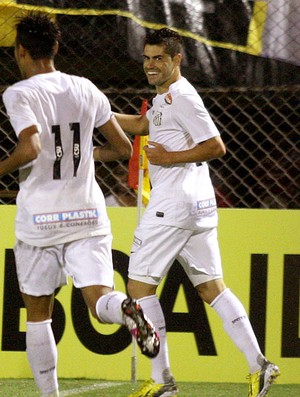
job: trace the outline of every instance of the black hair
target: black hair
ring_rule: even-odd
[[[16,29],[16,44],[17,46],[21,44],[29,53],[33,60],[46,58],[50,59],[54,58],[55,52],[54,48],[56,43],[60,40],[61,34],[60,30],[56,22],[51,18],[49,14],[38,12],[31,12],[24,16],[17,18]]]
[[[182,52],[182,37],[175,31],[168,28],[163,28],[159,30],[148,31],[145,38],[144,42],[144,46],[148,44],[149,45],[160,45],[165,47],[165,52],[173,58],[177,54]]]

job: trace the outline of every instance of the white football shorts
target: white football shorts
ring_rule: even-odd
[[[162,279],[167,273],[176,258],[179,261],[193,285],[196,286],[205,282],[216,279],[223,278],[223,273],[216,227],[210,228],[203,228],[196,231],[178,228],[177,227],[161,225],[147,225],[138,226],[134,238],[129,264],[129,278],[146,283],[154,285],[158,285]]]
[[[21,241],[17,241],[14,249],[17,273],[20,291],[26,294],[34,296],[51,295],[57,288],[67,284],[68,275],[72,278],[75,287],[81,288],[93,285],[102,285],[110,287],[114,286],[113,276],[114,277],[111,246],[112,242],[112,235],[108,234],[86,238],[58,245],[46,247],[37,247],[29,245]]]

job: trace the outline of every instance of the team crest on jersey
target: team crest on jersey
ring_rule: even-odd
[[[156,126],[160,126],[162,123],[162,113],[160,112],[156,112],[156,113],[153,119],[153,124]]]
[[[171,105],[172,103],[172,96],[169,92],[165,97],[164,99],[167,104]]]

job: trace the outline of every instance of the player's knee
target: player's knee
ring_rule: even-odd
[[[129,279],[128,281],[127,288],[128,293],[132,298],[137,299],[144,298],[142,297],[153,295],[157,292],[156,291],[157,286],[137,281]]]
[[[202,300],[208,304],[210,304],[220,293],[226,289],[226,287],[222,279],[218,279],[216,280],[212,280],[201,284],[196,287],[199,296]]]

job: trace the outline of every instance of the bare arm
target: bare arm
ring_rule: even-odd
[[[18,142],[14,150],[9,157],[4,160],[0,162],[0,176],[5,174],[10,173],[16,170],[37,158],[41,150],[40,141],[38,132],[37,127],[34,125],[25,129],[20,133]]]
[[[106,138],[107,142],[102,146],[96,146],[94,149],[94,160],[99,161],[106,162],[118,160],[125,160],[130,158],[132,154],[132,145],[130,141],[118,123],[115,117],[112,117],[109,121],[99,128],[100,133]]]
[[[193,148],[188,150],[180,151],[166,151],[162,145],[155,142],[149,141],[148,145],[144,147],[145,152],[151,164],[160,165],[169,165],[178,163],[182,163],[203,162],[221,157],[226,154],[226,149],[224,144],[220,136],[216,136],[201,143],[197,145]]]
[[[117,113],[114,113],[117,119],[117,120],[123,129],[125,131],[130,134],[135,135],[148,135],[149,133],[149,123],[147,117],[144,115],[133,115]]]

